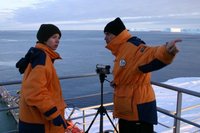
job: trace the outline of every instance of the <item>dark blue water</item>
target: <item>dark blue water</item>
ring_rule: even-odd
[[[62,31],[62,36],[60,44],[57,52],[61,55],[62,59],[55,62],[55,66],[57,70],[58,76],[66,76],[82,74],[89,73],[95,73],[96,64],[104,64],[111,65],[111,70],[114,58],[110,52],[105,47],[104,35],[102,31]],[[173,39],[180,38],[184,41],[178,45],[180,51],[172,64],[161,70],[152,73],[152,81],[162,82],[172,78],[181,77],[200,77],[200,47],[199,49],[200,41],[200,34],[191,34],[173,33],[151,32],[132,32],[133,35],[139,37],[144,40],[148,44],[155,46],[161,44]],[[0,46],[1,44],[0,53],[0,82],[7,81],[20,80],[22,76],[15,67],[15,63],[24,55],[30,47],[35,45],[36,39],[35,35],[37,31],[0,31]],[[70,98],[91,94],[98,93],[100,92],[100,86],[99,77],[86,78],[82,79],[62,80],[61,82],[64,98]],[[96,97],[91,99],[86,99],[78,101],[70,101],[67,103],[80,107],[100,103],[100,97]],[[104,86],[104,91],[109,92],[113,89],[109,87],[109,83],[105,81]],[[5,114],[0,113],[0,123],[4,123],[5,119],[3,119]],[[12,90],[20,89],[20,86],[11,86],[7,89]],[[112,95],[109,95],[104,97],[108,101],[112,100]],[[15,124],[10,124],[10,129],[14,129],[16,128]],[[110,74],[107,79],[112,80],[112,76]],[[0,132],[4,131],[6,129],[1,127]],[[16,93],[13,90],[12,93]]]
[[[64,76],[74,74],[91,73],[95,72],[95,68],[96,64],[108,64],[112,66],[113,60],[114,58],[111,54],[105,47],[104,34],[100,31],[62,31],[62,36],[59,48],[56,50],[60,54],[63,59],[58,61],[56,61],[55,65],[59,76]],[[180,51],[172,64],[163,69],[153,73],[152,80],[159,81],[165,81],[172,78],[176,77],[189,76],[199,76],[199,62],[200,56],[199,54],[200,50],[199,46],[200,40],[200,34],[189,34],[173,33],[151,32],[132,32],[134,36],[137,36],[141,38],[148,44],[152,45],[156,45],[163,44],[168,41],[176,38],[180,38],[184,41],[178,45]],[[27,51],[30,47],[35,45],[36,39],[35,35],[37,31],[0,31],[0,46],[1,44],[0,53],[0,75],[1,73],[0,81],[4,81],[20,79],[21,77],[17,70],[15,66],[16,61],[20,59]]]

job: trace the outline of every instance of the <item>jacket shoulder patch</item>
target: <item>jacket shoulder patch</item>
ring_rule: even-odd
[[[41,50],[37,48],[33,48],[31,52],[32,52],[32,57],[31,55],[30,61],[32,68],[36,67],[38,65],[45,65],[46,57],[45,51],[44,53],[42,50]]]
[[[145,42],[139,38],[135,36],[133,38],[132,36],[129,40],[128,38],[128,42],[129,42],[135,45],[135,46],[139,46],[141,44],[145,44]]]
[[[21,58],[16,64],[16,68],[18,68],[20,73],[23,74],[27,67],[30,62],[32,67],[33,68],[38,65],[45,65],[46,56],[45,52],[37,48],[31,47],[26,54],[25,57]]]

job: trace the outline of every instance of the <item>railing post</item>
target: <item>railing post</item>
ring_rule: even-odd
[[[182,103],[182,92],[180,92],[178,91],[177,95],[177,99],[176,114],[174,114],[178,117],[181,117]],[[175,129],[174,127],[174,133],[180,133],[180,120],[176,119],[174,121],[174,125]]]
[[[83,110],[83,132],[85,132],[86,121],[85,120],[85,110]]]

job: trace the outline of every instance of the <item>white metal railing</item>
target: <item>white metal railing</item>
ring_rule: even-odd
[[[174,123],[173,127],[171,127],[161,123],[158,123],[162,126],[164,126],[169,128],[173,128],[173,132],[176,133],[180,133],[180,123],[181,121],[194,126],[198,128],[200,128],[200,126],[199,124],[194,122],[195,121],[188,120],[181,117],[181,113],[184,111],[186,111],[194,109],[200,107],[200,104],[199,104],[184,108],[183,110],[182,105],[182,95],[185,94],[186,94],[200,98],[200,93],[182,88],[177,87],[156,82],[151,81],[152,85],[163,87],[165,89],[172,90],[177,92],[176,109],[176,111],[173,111],[167,110],[163,108],[157,107],[158,112],[162,113],[169,116],[170,117],[174,118]],[[77,78],[81,78],[97,76],[96,72],[91,74],[76,75],[59,77],[60,80],[63,80]],[[1,88],[4,88],[1,86],[5,86],[12,85],[21,84],[21,81],[19,80],[17,81],[12,81],[4,82],[0,82],[0,88]],[[0,112],[3,111],[10,111],[18,109],[18,106],[11,106],[13,107],[0,108]],[[68,99],[65,100],[67,101],[74,100],[89,97],[96,95],[101,95],[99,94],[92,94],[90,95],[79,97]],[[81,109],[83,112],[88,109],[97,108],[100,106],[98,105],[96,106],[90,107],[86,107]],[[85,117],[88,117],[83,115],[82,117],[83,119],[83,123],[85,123],[84,120]],[[108,103],[109,106],[112,106],[113,103]],[[10,132],[17,132],[15,131],[7,131]],[[73,119],[78,119],[76,118],[70,118]],[[92,114],[90,115],[94,115],[96,114]],[[103,105],[107,106],[106,104]],[[85,129],[85,127],[82,128]],[[0,91],[2,94],[1,90]],[[110,93],[109,91],[108,93]]]
[[[194,126],[200,128],[200,125],[196,123],[186,119],[182,118],[181,115],[182,112],[185,111],[200,107],[200,103],[197,105],[195,105],[182,109],[182,103],[183,101],[182,96],[183,94],[187,94],[195,97],[200,98],[200,93],[198,92],[193,91],[182,88],[177,87],[173,86],[160,83],[156,82],[152,82],[154,81],[150,82],[154,85],[162,87],[165,89],[167,89],[172,90],[177,92],[176,109],[176,111],[172,113],[169,111],[158,107],[158,109],[157,110],[162,113],[174,118],[174,128],[173,126],[174,130],[173,129],[174,133],[180,133],[180,121],[181,121]]]

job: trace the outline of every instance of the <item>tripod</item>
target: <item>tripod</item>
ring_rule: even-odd
[[[99,126],[100,130],[99,128],[100,133],[103,133],[103,116],[105,113],[108,118],[110,122],[114,128],[117,133],[118,133],[117,128],[116,128],[108,114],[106,109],[103,105],[103,83],[105,79],[106,75],[104,73],[100,73],[99,76],[100,81],[101,85],[101,104],[97,111],[97,112],[94,118],[88,128],[86,132],[84,133],[88,133],[97,116],[98,116],[99,113],[100,115],[100,128]]]

